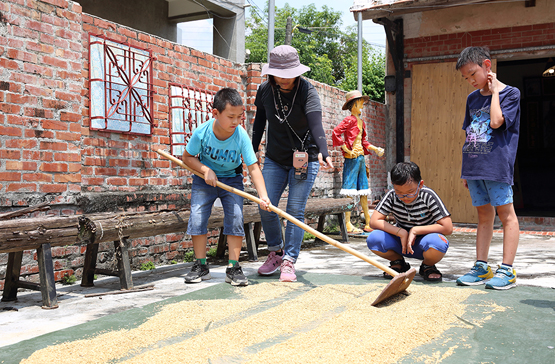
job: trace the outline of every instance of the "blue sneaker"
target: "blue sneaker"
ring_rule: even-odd
[[[494,277],[488,281],[485,287],[487,289],[506,290],[511,288],[516,287],[516,271],[512,267],[508,267],[503,265],[501,265],[497,270]]]
[[[480,262],[476,262],[470,271],[470,272],[458,278],[456,282],[458,286],[459,285],[470,286],[484,284],[486,280],[493,278],[494,275],[490,267],[485,263]]]

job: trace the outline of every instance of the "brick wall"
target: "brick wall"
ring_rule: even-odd
[[[251,128],[255,110],[253,103],[257,87],[262,81],[259,64],[242,65],[171,42],[158,37],[83,13],[78,3],[64,0],[5,0],[0,3],[0,164],[0,213],[50,200],[53,208],[47,213],[54,215],[128,210],[135,211],[188,208],[190,196],[190,173],[172,167],[169,161],[160,158],[155,150],[169,148],[168,84],[175,83],[215,91],[223,87],[237,88],[246,102],[247,117],[246,128]],[[153,135],[149,136],[132,135],[89,130],[88,89],[88,41],[90,32],[138,47],[151,50],[153,55],[154,111]],[[324,126],[329,142],[328,146],[337,168],[329,172],[321,172],[313,191],[313,197],[336,197],[340,186],[343,159],[338,149],[331,148],[331,131],[348,113],[340,110],[344,100],[344,91],[313,81],[321,98],[324,112]],[[130,242],[130,254],[134,268],[148,261],[163,263],[181,259],[192,246],[189,235],[178,233],[136,239]],[[84,257],[84,246],[52,247],[57,281],[66,273],[80,276]],[[364,109],[364,117],[368,127],[370,142],[383,147],[385,135],[385,104],[371,103]],[[385,191],[385,162],[370,155],[371,183],[374,198]],[[21,274],[29,280],[38,281],[35,251],[25,251]],[[99,267],[110,268],[114,265],[112,244],[100,244]],[[8,254],[0,254],[0,290],[3,284]],[[217,244],[217,231],[211,231],[208,244]],[[250,187],[250,180],[245,176],[246,187]]]
[[[429,57],[442,55],[452,55],[457,56],[465,48],[469,46],[488,46],[491,51],[516,49],[543,46],[547,46],[555,44],[555,23],[547,23],[533,25],[509,27],[466,32],[460,33],[413,38],[407,38],[405,41],[405,58],[412,59],[410,58]]]

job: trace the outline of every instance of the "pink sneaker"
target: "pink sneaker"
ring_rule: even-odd
[[[281,272],[280,279],[278,279],[282,282],[297,282],[294,265],[291,261],[285,260],[284,259],[281,265]]]
[[[280,265],[282,264],[282,256],[277,255],[276,252],[270,252],[266,260],[263,264],[258,270],[258,274],[261,275],[270,275],[274,273],[279,269],[280,269]]]

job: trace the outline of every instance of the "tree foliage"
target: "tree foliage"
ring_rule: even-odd
[[[356,29],[352,27],[346,31],[341,30],[341,13],[323,5],[319,11],[313,3],[298,10],[286,4],[281,8],[276,8],[275,17],[274,40],[275,46],[284,44],[286,34],[285,30],[288,16],[292,18],[293,29],[291,45],[297,49],[301,63],[310,67],[312,71],[305,73],[306,77],[346,90],[353,90],[357,88],[357,38]],[[385,57],[380,50],[373,50],[369,43],[363,41],[363,93],[370,96],[374,100],[383,102],[384,96]],[[259,13],[251,9],[250,17],[246,21],[247,32],[246,47],[251,52],[248,62],[267,63],[267,46],[268,40],[267,17],[268,10],[266,6],[264,18],[260,17]],[[305,29],[311,30],[309,34],[300,31]]]

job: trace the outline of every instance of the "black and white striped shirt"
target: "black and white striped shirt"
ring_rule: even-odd
[[[396,225],[408,231],[415,226],[419,226],[432,225],[441,219],[450,215],[442,201],[436,193],[430,188],[423,186],[420,190],[419,194],[415,200],[410,204],[406,204],[396,197],[394,190],[389,190],[377,206],[375,210],[384,215],[392,213],[396,221]]]

